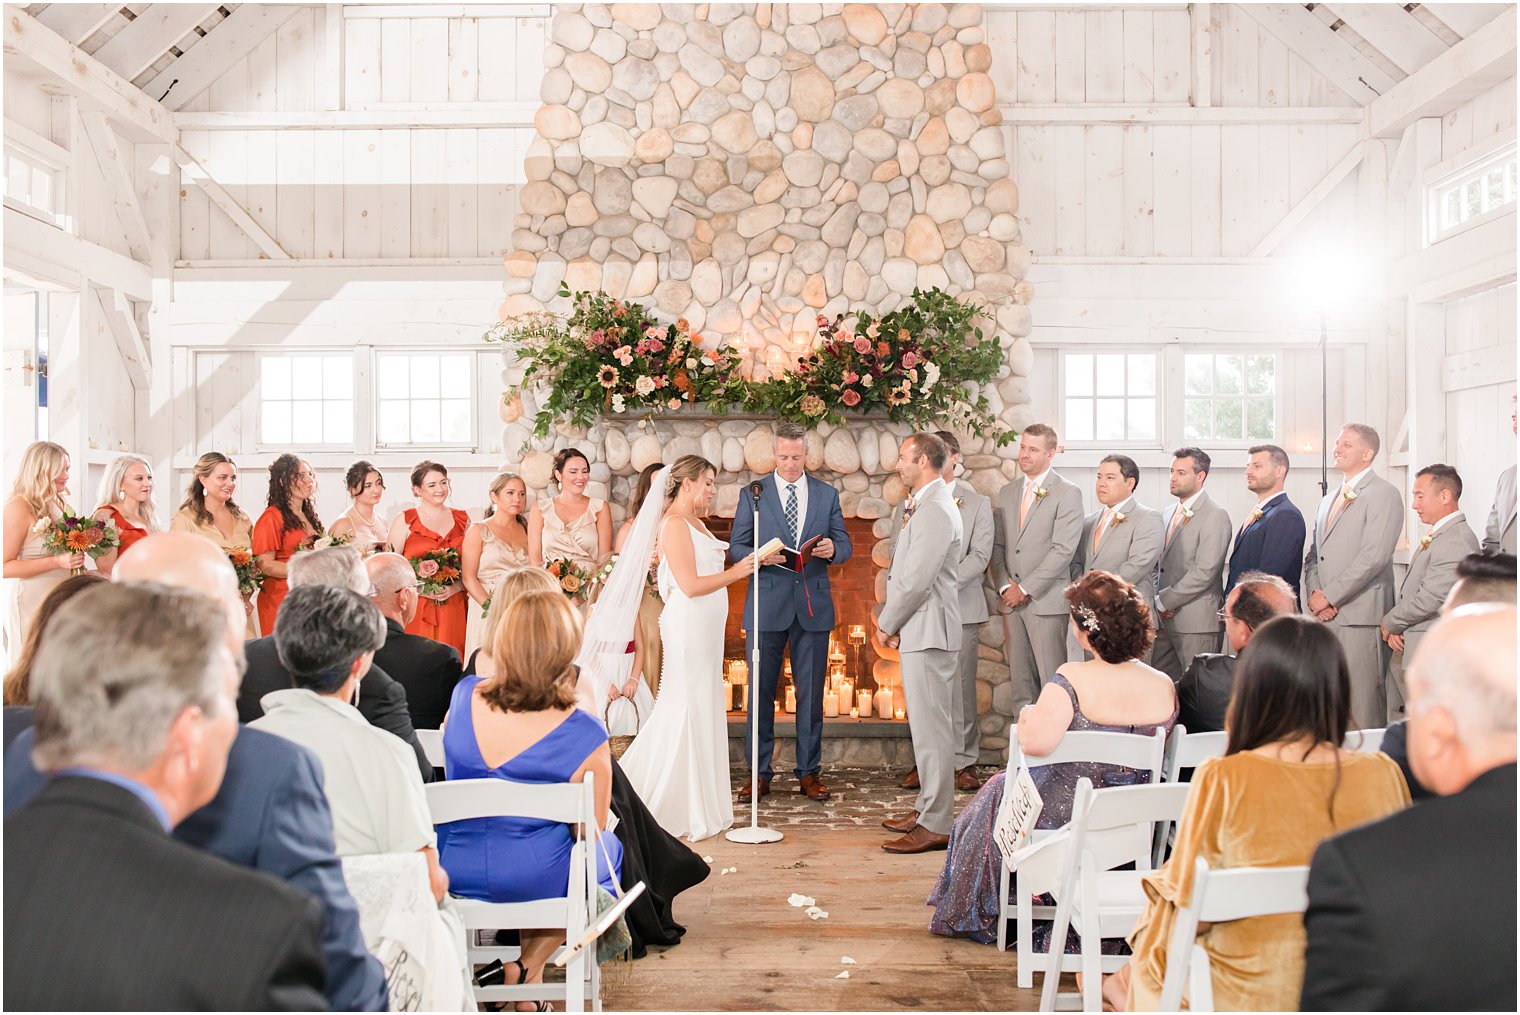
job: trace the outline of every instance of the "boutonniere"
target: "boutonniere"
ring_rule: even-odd
[[[1041,486],[1036,488],[1035,493],[1036,500],[1043,499],[1048,496],[1049,490],[1045,487]]]
[[[1124,513],[1116,511],[1112,517],[1111,522],[1111,526],[1117,526],[1122,524],[1127,520],[1127,516]]]
[[[1183,519],[1181,524],[1185,525],[1193,518],[1195,512],[1191,509],[1183,506],[1181,509]]]
[[[1253,523],[1260,520],[1264,517],[1265,512],[1260,508],[1256,508],[1249,514],[1249,522]]]
[[[964,502],[964,497],[955,497],[954,500],[955,506],[958,508],[962,507]]]
[[[1423,536],[1419,542],[1419,550],[1423,551],[1428,549],[1434,540],[1436,533],[1432,531]]]
[[[1347,489],[1343,491],[1342,496],[1348,507],[1358,498],[1359,494],[1357,490],[1353,489]]]

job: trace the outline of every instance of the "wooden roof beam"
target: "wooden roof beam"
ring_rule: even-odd
[[[145,92],[160,99],[166,108],[178,111],[266,39],[301,9],[297,4],[268,5],[243,4],[143,86]]]
[[[1367,109],[1367,131],[1371,137],[1398,137],[1409,124],[1421,118],[1440,116],[1516,74],[1516,9],[1511,5],[1501,14],[1370,104]]]
[[[135,79],[193,31],[217,10],[216,4],[156,3],[146,8],[138,17],[113,36],[93,54],[96,59],[129,80]]]
[[[1311,12],[1301,5],[1263,4],[1240,4],[1234,9],[1250,17],[1323,76],[1356,101],[1367,104],[1394,86],[1393,78],[1371,61],[1347,39],[1340,36]]]

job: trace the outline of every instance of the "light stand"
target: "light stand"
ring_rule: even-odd
[[[1325,309],[1319,311],[1320,331],[1320,347],[1322,375],[1321,380],[1321,393],[1322,409],[1321,476],[1320,484],[1322,497],[1328,494],[1328,339],[1327,316]]]
[[[747,690],[749,699],[750,755],[751,823],[746,827],[730,829],[725,835],[728,840],[742,843],[759,844],[781,841],[784,836],[779,830],[758,826],[758,802],[761,796],[758,769],[759,715],[758,688],[760,681],[759,575],[758,556],[760,545],[759,501],[763,487],[757,482],[749,487],[752,498],[754,552],[757,566],[753,570],[751,579],[750,674]]]

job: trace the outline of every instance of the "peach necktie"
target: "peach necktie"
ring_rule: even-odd
[[[1166,542],[1169,545],[1177,530],[1185,517],[1183,508],[1179,505],[1175,513],[1167,533]]]
[[[1095,554],[1100,544],[1102,536],[1106,530],[1110,519],[1111,509],[1105,509],[1094,532],[1093,543],[1093,550]]]
[[[1330,527],[1348,502],[1346,497],[1347,487],[1343,484],[1340,495],[1334,504],[1327,518],[1326,529]]]
[[[1021,501],[1020,514],[1020,526],[1023,527],[1027,519],[1028,514],[1035,497],[1035,493],[1036,487],[1034,482],[1026,478],[1025,483],[1025,490]]]

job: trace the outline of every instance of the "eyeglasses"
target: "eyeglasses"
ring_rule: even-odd
[[[1228,612],[1226,608],[1222,608],[1216,612],[1216,618],[1222,622],[1228,621],[1234,619]]]
[[[393,591],[398,594],[407,591],[415,591],[421,588],[423,584],[420,579],[400,586]],[[387,594],[372,584],[368,593],[369,598],[373,598],[383,594]]]

